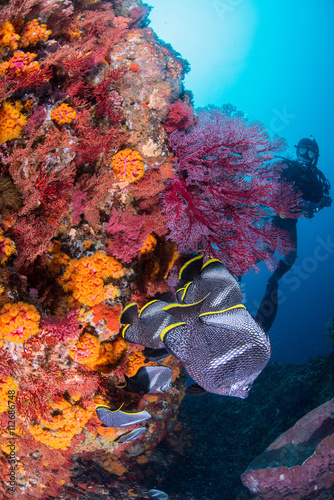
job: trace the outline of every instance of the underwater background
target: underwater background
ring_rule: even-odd
[[[190,63],[191,71],[185,76],[185,87],[194,93],[195,106],[232,104],[248,115],[251,120],[260,120],[268,130],[286,138],[292,154],[296,153],[294,146],[303,137],[314,136],[321,148],[318,166],[333,185],[334,181],[333,134],[331,125],[334,114],[334,102],[332,96],[332,84],[334,73],[334,61],[332,55],[334,36],[331,23],[334,7],[331,1],[275,0],[268,2],[264,0],[212,1],[160,0],[151,3],[154,7],[150,15],[151,25],[159,37],[168,42]],[[321,262],[313,256],[320,240],[334,240],[333,208],[321,210],[311,222],[304,217],[297,222],[298,257],[293,268],[280,283],[281,297],[277,316],[271,331],[271,339],[273,347],[272,360],[280,362],[305,363],[310,356],[328,353],[330,348],[326,340],[326,326],[333,313],[334,297],[329,288],[334,272],[334,256],[331,249]],[[243,278],[248,308],[254,315],[264,293],[266,282],[270,275],[264,265],[259,274],[251,274]]]
[[[245,349],[259,338],[265,338],[265,353],[255,382],[241,378],[235,397],[221,396],[232,388],[231,380],[198,398],[185,369],[189,352],[195,352],[193,379],[209,386],[217,370],[214,362],[212,372],[202,369],[225,352],[239,355],[219,339],[219,350],[197,359],[195,345],[203,331],[216,336],[212,301],[216,292],[222,309],[245,314],[249,325],[256,323],[244,309],[235,277],[239,276],[247,310],[255,316],[271,273],[265,264],[272,264],[266,222],[270,216],[294,217],[297,197],[291,188],[280,189],[275,168],[285,139],[290,149],[282,154],[295,158],[295,146],[300,138],[314,136],[320,147],[319,168],[334,186],[333,147],[333,2],[308,0],[156,0],[147,4],[139,0],[0,0],[0,500],[11,500],[249,500],[309,500],[334,498],[334,298],[331,287],[334,272],[334,242],[333,207],[323,209],[311,219],[298,218],[298,257],[292,269],[280,280],[278,313],[270,333],[272,353],[269,363],[269,339],[257,324]],[[191,262],[202,262],[196,253],[220,258],[218,277],[204,285],[205,263],[191,288]],[[217,282],[226,271],[238,299],[232,307],[224,305]],[[209,129],[214,152],[201,152],[202,141]],[[193,306],[202,286],[211,292]],[[182,336],[168,344],[179,325]],[[171,323],[160,332],[160,317]],[[228,144],[219,150],[219,133]],[[200,313],[210,322],[202,328]],[[227,370],[233,381],[238,370]],[[246,363],[257,366],[257,356]],[[168,313],[159,306],[166,300]],[[190,350],[182,347],[191,339]]]

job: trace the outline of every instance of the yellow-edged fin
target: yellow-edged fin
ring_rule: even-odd
[[[122,324],[131,324],[132,320],[134,320],[130,317],[135,313],[136,317],[138,314],[138,307],[136,303],[130,303],[124,308],[119,318],[119,322]],[[132,314],[131,313],[128,319],[126,319],[126,317],[131,310]]]
[[[125,388],[127,385],[127,381],[126,381],[121,384],[115,386],[118,388]]]
[[[115,413],[120,410],[121,410],[121,409],[125,403],[122,403],[120,407],[116,410],[111,410],[111,408],[109,406],[105,405],[96,405],[95,407],[95,411],[100,408],[102,409],[104,408],[109,410],[110,412]]]
[[[128,436],[132,433],[133,433],[133,430],[128,431],[127,433],[123,434],[115,439],[113,442],[116,443],[122,438],[124,438]]]
[[[188,287],[194,282],[190,281],[191,282],[187,283],[183,290],[184,290],[181,298],[182,302],[184,300]]]
[[[202,272],[206,267],[207,266],[212,263],[215,262],[217,262],[221,264],[223,263],[218,259],[213,258],[209,260],[205,263],[203,265],[201,269]]]
[[[198,301],[190,304],[179,304],[173,303],[166,306],[162,308],[162,310],[168,312],[173,308],[190,308],[201,304],[210,294],[209,292],[205,297]]]
[[[125,338],[125,333],[127,329],[132,325],[129,324],[125,326],[122,331],[122,337]]]
[[[182,321],[186,321],[190,317],[198,316],[201,310],[203,303],[210,294],[209,292],[204,298],[197,302],[192,303],[188,304],[176,304],[174,303],[169,305],[162,308],[162,310]]]
[[[151,304],[155,302],[156,302],[160,301],[156,299],[151,301],[150,301],[143,306],[140,310],[138,316],[140,317],[143,311]]]
[[[181,268],[179,272],[179,278],[180,280],[184,279],[182,276],[183,273],[186,269],[189,266],[194,262],[199,260],[203,260],[203,255],[197,255],[197,256],[191,259],[184,264]]]
[[[229,308],[222,310],[216,311],[212,311],[199,314],[199,317],[201,317],[209,315],[221,314],[231,310],[241,308],[246,309],[246,307],[242,304],[237,304],[237,305],[229,307]]]
[[[175,323],[171,325],[170,325],[163,329],[160,335],[161,340],[163,340],[166,334],[171,330],[179,326],[187,325],[186,324],[186,323],[182,321],[182,322]]]

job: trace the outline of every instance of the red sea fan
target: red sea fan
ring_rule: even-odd
[[[280,172],[283,166],[276,157],[285,147],[285,141],[276,137],[271,139],[260,122],[251,123],[230,104],[221,108],[211,107],[200,109],[198,124],[186,132],[177,130],[171,133],[169,139],[170,145],[177,159],[175,166],[176,172],[163,193],[162,200],[170,231],[170,238],[176,242],[180,252],[193,252],[203,250],[206,254],[220,259],[232,273],[239,275],[246,273],[260,261],[266,262],[269,267],[273,265],[276,237],[270,221],[274,214],[292,218],[298,217],[300,213],[298,205],[300,199],[291,186],[282,184],[279,180]],[[288,237],[281,231],[280,236],[283,246],[288,244]]]

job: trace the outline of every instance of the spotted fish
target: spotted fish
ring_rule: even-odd
[[[204,264],[201,257],[194,257],[180,270],[180,279],[182,283],[176,294],[178,303],[169,304],[162,301],[150,302],[138,313],[131,304],[131,314],[120,317],[128,323],[123,332],[124,339],[155,349],[160,349],[164,347],[180,361],[196,383],[193,387],[188,388],[187,392],[199,394],[207,391],[215,394],[235,396],[242,398],[247,397],[252,384],[269,360],[271,352],[270,340],[264,330],[256,322],[242,303],[242,294],[239,284],[219,260],[212,259]]]
[[[122,335],[125,340],[131,343],[136,343],[155,350],[165,348],[165,346],[160,337],[160,335],[163,329],[176,320],[171,315],[163,311],[163,307],[169,304],[166,302],[157,300],[153,300],[149,302],[138,312],[137,304],[133,303],[129,304],[123,311],[120,317],[120,323],[125,324]]]
[[[203,311],[208,310],[213,311],[220,310],[223,306],[226,308],[242,302],[243,298],[241,290],[237,280],[233,277],[219,260],[215,259],[211,259],[203,265],[203,256],[200,255],[188,261],[181,269],[179,273],[179,281],[185,283],[176,291],[176,296],[179,303],[184,304],[189,304],[198,302],[207,296],[207,299],[202,306]]]
[[[144,366],[140,367],[136,374],[130,378],[125,375],[125,383],[119,387],[124,388],[127,392],[152,394],[161,393],[171,388],[173,372],[168,366]]]
[[[162,339],[167,348],[176,358],[180,360],[190,376],[196,383],[195,387],[190,386],[187,392],[194,393],[208,392],[221,395],[226,395],[246,398],[253,382],[266,365],[270,357],[271,351],[270,341],[264,330],[260,327],[241,303],[219,311],[211,311],[203,312],[196,316],[188,317],[187,308],[193,306],[179,305],[168,305],[168,310],[173,316],[178,317],[179,321],[165,328],[161,334]]]

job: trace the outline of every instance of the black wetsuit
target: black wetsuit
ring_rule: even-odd
[[[272,222],[273,226],[289,233],[290,242],[289,249],[281,260],[273,274],[269,279],[264,297],[257,312],[256,319],[263,327],[267,332],[271,328],[277,312],[278,302],[278,281],[293,265],[297,257],[297,219],[283,218],[274,215]],[[325,204],[321,206],[321,202],[324,198],[328,197],[330,186],[329,182],[324,175],[315,165],[310,166],[298,160],[283,159],[287,165],[281,174],[281,178],[294,185],[295,189],[301,192],[307,213],[309,218],[313,217],[314,213],[322,208]]]

